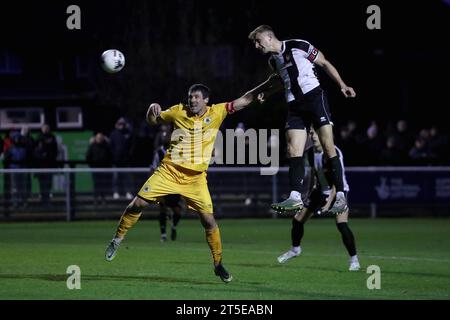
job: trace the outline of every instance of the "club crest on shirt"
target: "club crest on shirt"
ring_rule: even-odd
[[[204,120],[204,123],[208,125],[211,123],[211,118],[210,117],[206,117]]]

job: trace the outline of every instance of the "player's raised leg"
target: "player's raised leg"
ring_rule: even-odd
[[[112,261],[114,258],[120,245],[129,229],[137,222],[143,211],[149,204],[141,198],[135,197],[126,208],[120,219],[116,232],[113,238],[107,248],[105,253],[105,257],[107,261]]]
[[[303,152],[307,137],[306,129],[290,129],[286,131],[287,145],[287,150],[289,158],[289,172],[290,196],[285,200],[281,202],[272,204],[271,208],[279,212],[290,211],[297,211],[303,209],[303,202],[301,198],[301,188],[305,173],[305,167],[303,159]]]

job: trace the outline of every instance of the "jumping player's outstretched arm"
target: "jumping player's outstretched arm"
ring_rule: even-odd
[[[227,104],[227,109],[232,112],[230,113],[244,109],[247,106],[252,102],[254,101],[254,94],[250,92],[248,92],[241,96],[240,98],[236,99],[230,103]]]
[[[339,86],[341,90],[345,97],[350,97],[352,98],[356,96],[356,94],[353,88],[346,85],[340,76],[337,70],[325,57],[322,52],[319,51],[317,58],[313,62],[323,68],[326,72]]]
[[[247,106],[257,98],[261,101],[263,100],[264,93],[268,91],[273,89],[279,81],[278,74],[272,74],[268,79],[256,87],[246,93],[241,97],[235,100],[231,104],[235,111],[241,110]]]
[[[277,73],[272,73],[268,78],[268,79],[250,91],[250,92],[254,92],[257,97],[260,93],[264,93],[268,91],[279,90],[283,88],[280,77]]]
[[[148,124],[152,126],[158,124],[157,119],[159,116],[161,112],[161,106],[157,103],[152,103],[149,107],[146,114],[146,120],[148,123]]]

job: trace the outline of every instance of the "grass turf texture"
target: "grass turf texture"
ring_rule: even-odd
[[[219,220],[224,248],[224,264],[235,279],[229,284],[224,284],[213,273],[212,261],[201,224],[196,219],[184,219],[178,224],[178,240],[160,244],[158,221],[141,219],[129,233],[113,262],[105,262],[104,252],[116,226],[116,221],[29,223],[0,223],[0,299],[228,299],[395,299],[450,299],[450,219],[355,219],[349,222],[355,236],[362,269],[358,272],[348,272],[348,257],[333,219],[322,219],[311,220],[306,224],[302,255],[282,265],[275,258],[290,248],[290,219]],[[81,270],[81,290],[68,290],[66,286],[68,265],[78,265]],[[377,264],[381,269],[381,290],[368,290],[366,267]]]

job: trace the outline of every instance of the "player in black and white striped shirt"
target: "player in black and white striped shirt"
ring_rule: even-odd
[[[336,199],[336,189],[333,183],[327,164],[328,159],[323,150],[317,135],[312,129],[311,132],[311,138],[314,145],[305,152],[305,159],[311,168],[310,172],[306,177],[309,182],[304,191],[306,195],[305,207],[293,217],[292,221],[291,236],[292,248],[277,258],[279,263],[284,263],[290,259],[299,256],[302,251],[300,245],[304,232],[304,225],[309,218],[314,214],[326,214]],[[348,207],[343,213],[336,215],[336,226],[341,235],[343,243],[349,255],[350,258],[349,271],[356,271],[360,269],[360,265],[358,260],[354,236],[348,224],[349,211]],[[344,193],[346,197],[350,189],[345,177],[345,169],[342,172],[342,178],[344,186]],[[343,156],[341,151],[336,146],[336,151],[342,166],[344,168]]]
[[[287,149],[289,158],[289,176],[291,192],[289,198],[283,202],[272,204],[272,208],[278,211],[294,211],[303,209],[303,203],[300,192],[305,173],[303,158],[303,154],[307,137],[307,132],[311,126],[315,128],[328,158],[334,184],[337,191],[336,201],[330,211],[334,213],[343,213],[347,207],[342,178],[342,167],[337,154],[334,143],[332,125],[327,98],[314,71],[316,65],[322,67],[326,72],[339,86],[345,97],[355,97],[356,95],[353,89],[345,84],[335,67],[327,60],[321,52],[307,41],[298,39],[282,41],[278,40],[270,26],[261,25],[249,34],[249,38],[254,42],[256,49],[266,54],[270,54],[269,64],[279,77],[270,77],[263,85],[268,88],[276,86],[274,79],[281,79],[284,88],[286,100],[288,104],[288,115],[286,126]]]

